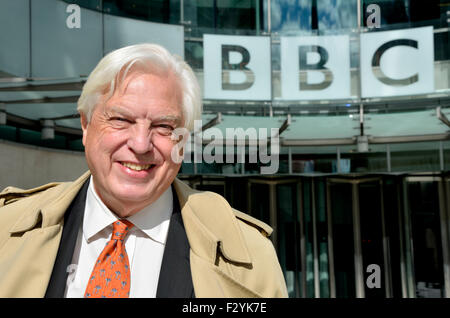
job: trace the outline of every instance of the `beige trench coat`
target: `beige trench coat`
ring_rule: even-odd
[[[212,192],[197,192],[176,178],[174,186],[180,202],[182,217],[190,246],[190,259],[192,279],[196,297],[288,297],[285,282],[273,245],[268,237],[273,230],[264,223],[231,208],[224,198]],[[44,297],[56,257],[63,229],[64,213],[91,173],[87,172],[74,182],[48,184],[34,189],[26,190],[10,187],[0,193],[0,297]]]

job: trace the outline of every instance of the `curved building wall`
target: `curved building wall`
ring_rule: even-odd
[[[61,182],[74,180],[88,170],[84,154],[80,152],[55,150],[41,147],[25,145],[17,143],[8,142],[0,140],[0,190],[8,186],[15,186],[21,188],[30,188],[42,185],[42,184],[57,181]]]

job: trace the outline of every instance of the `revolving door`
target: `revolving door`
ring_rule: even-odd
[[[272,240],[276,248],[285,276],[290,297],[327,298],[379,298],[448,297],[450,277],[448,248],[449,234],[449,177],[440,176],[386,175],[377,176],[357,175],[275,178],[269,180],[253,178],[247,181],[248,211],[269,224],[275,229]]]

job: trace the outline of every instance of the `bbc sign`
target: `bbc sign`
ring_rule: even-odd
[[[360,70],[361,94],[362,98],[422,94],[434,92],[434,44],[432,27],[418,28],[379,32],[360,33]],[[281,100],[304,100],[347,99],[351,97],[350,38],[347,34],[335,36],[312,36],[282,37],[280,42]],[[272,100],[271,55],[270,36],[246,36],[204,35],[204,98],[209,99],[259,100]]]

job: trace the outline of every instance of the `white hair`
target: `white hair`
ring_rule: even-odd
[[[140,72],[163,74],[173,73],[178,80],[181,88],[182,98],[182,108],[184,119],[184,127],[192,131],[195,119],[200,119],[202,111],[202,102],[201,91],[196,77],[190,66],[178,56],[173,55],[160,45],[145,43],[124,47],[113,51],[104,57],[102,59],[91,73],[84,85],[78,104],[77,110],[86,116],[88,123],[90,120],[94,109],[103,95],[108,94],[108,98],[112,96],[116,88],[120,86],[120,82],[124,79],[132,67]]]

